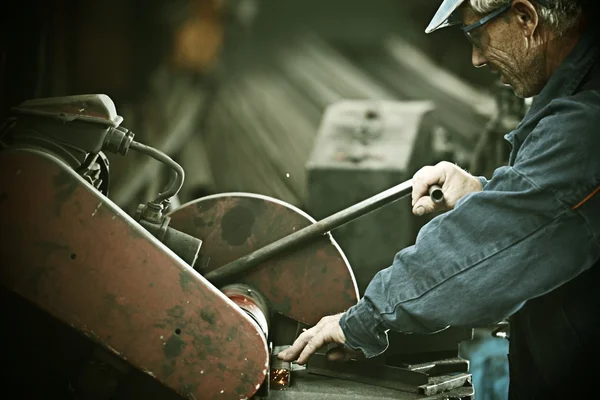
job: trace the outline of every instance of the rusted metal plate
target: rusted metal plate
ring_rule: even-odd
[[[252,396],[265,378],[269,354],[264,336],[245,313],[108,200],[96,192],[78,176],[53,157],[33,150],[19,150],[0,153],[0,214],[2,238],[0,242],[0,279],[2,284],[128,361],[133,365],[188,398],[242,399]]]
[[[311,217],[291,205],[265,196],[241,193],[233,193],[206,197],[185,205],[170,214],[173,227],[203,240],[200,262],[196,262],[196,269],[204,274],[294,232],[315,222]],[[240,281],[258,289],[269,301],[271,309],[296,320],[311,325],[317,323],[323,316],[342,312],[358,302],[358,292],[353,273],[345,257],[329,234],[323,238],[265,262],[243,276]]]

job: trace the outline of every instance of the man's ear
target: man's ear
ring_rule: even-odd
[[[513,12],[517,19],[518,26],[522,29],[523,32],[526,37],[532,37],[538,25],[539,21],[539,17],[537,11],[532,3],[528,0],[515,0],[512,6]]]

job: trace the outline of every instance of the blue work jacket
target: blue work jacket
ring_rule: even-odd
[[[535,375],[542,382],[559,379],[564,369],[553,364],[575,363],[580,355],[593,350],[600,320],[600,229],[600,72],[598,60],[600,51],[596,34],[587,31],[551,78],[517,128],[505,136],[512,146],[509,165],[497,169],[489,181],[483,179],[483,191],[470,194],[461,199],[453,210],[436,217],[419,231],[415,245],[402,250],[395,256],[392,266],[378,273],[368,287],[363,298],[343,315],[340,321],[348,346],[362,350],[368,358],[381,354],[388,347],[387,330],[410,333],[431,333],[450,326],[473,327],[493,324],[510,316],[519,317],[515,330],[523,331],[519,339],[521,353],[526,351],[532,364],[521,369],[539,368]],[[535,308],[536,312],[529,312],[528,304]],[[518,352],[511,343],[511,353]],[[517,381],[512,369],[511,379]]]

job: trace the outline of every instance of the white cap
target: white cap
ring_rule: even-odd
[[[452,25],[448,21],[451,15],[463,4],[465,0],[444,0],[433,18],[429,24],[425,31],[428,34],[436,30]]]

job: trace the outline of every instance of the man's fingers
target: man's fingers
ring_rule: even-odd
[[[341,314],[325,317],[314,327],[302,333],[296,340],[291,347],[286,350],[279,353],[278,357],[285,361],[294,361],[298,357],[298,364],[305,364],[310,356],[322,346],[330,342],[344,343],[345,339],[342,331],[339,325],[339,321]]]
[[[418,200],[424,196],[428,195],[428,191],[430,186],[435,184],[442,185],[442,175],[439,170],[439,169],[431,166],[427,166],[420,169],[413,177],[412,204],[414,206]]]
[[[414,206],[418,200],[428,193],[428,185],[423,182],[424,181],[418,180],[413,180],[412,199],[412,205]]]
[[[285,361],[292,361],[296,360],[301,353],[309,342],[313,337],[315,333],[317,326],[308,330],[302,333],[294,342],[291,347],[279,353],[278,356],[281,359]]]
[[[307,362],[309,357],[325,344],[325,339],[323,334],[317,333],[306,345],[300,355],[298,359],[298,364],[303,365]]]
[[[420,198],[413,206],[413,214],[417,216],[422,216],[432,212],[436,210],[436,205],[429,196],[425,196]]]
[[[414,175],[412,179],[413,180],[412,185],[412,191],[411,195],[412,199],[412,204],[413,206],[421,196],[426,193],[426,188],[427,184],[425,183],[426,179],[425,176],[428,175],[427,172],[428,167],[424,167],[417,171]]]
[[[301,334],[298,337],[294,342],[291,347],[279,353],[278,356],[281,359],[285,361],[292,361],[296,360],[310,340],[321,331],[326,323],[323,318],[317,325],[305,331]]]

